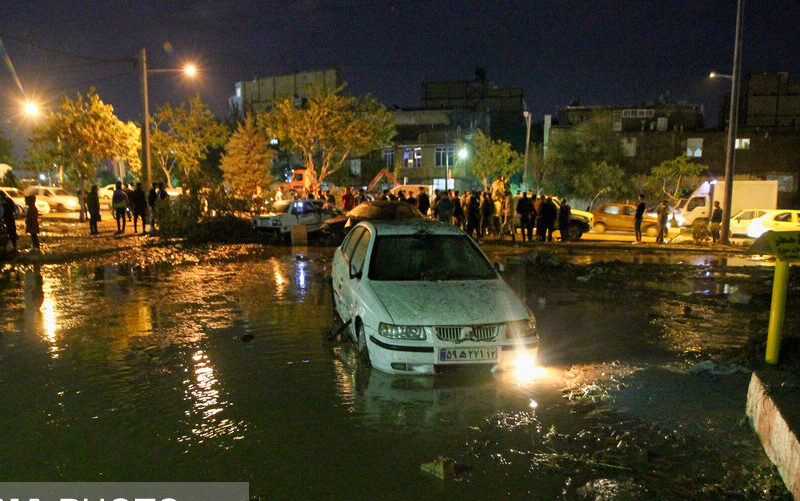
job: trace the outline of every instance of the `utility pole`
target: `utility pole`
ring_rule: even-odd
[[[147,65],[145,48],[141,48],[141,55],[142,81],[143,108],[144,112],[143,117],[143,141],[142,150],[144,158],[145,174],[145,190],[148,190],[152,185],[150,147],[150,134],[149,125],[150,117],[149,113],[148,92]]]
[[[721,242],[726,245],[730,245],[730,226],[733,180],[735,161],[735,144],[738,122],[739,96],[740,88],[742,32],[744,0],[738,0],[737,7],[735,42],[731,83],[731,92],[727,141],[725,169],[725,190],[723,202],[723,212],[720,237]]]
[[[528,167],[529,147],[530,138],[531,118],[531,114],[528,110],[524,110],[523,115],[526,122],[527,131],[526,134],[526,140],[524,157],[524,161],[523,182],[526,186],[527,191],[531,189],[529,171]]]

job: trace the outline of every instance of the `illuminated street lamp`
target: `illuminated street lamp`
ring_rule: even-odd
[[[729,80],[733,80],[733,75],[717,73],[718,72],[712,72],[709,74],[709,78],[724,78]]]
[[[467,148],[465,147],[461,147],[458,152],[458,156],[461,161],[462,159],[462,161],[467,159],[469,154]]]
[[[24,104],[24,109],[26,114],[30,116],[37,116],[39,113],[39,107],[34,103],[30,101],[29,101]]]
[[[150,151],[150,136],[149,123],[150,119],[148,97],[148,81],[147,77],[148,73],[183,73],[190,77],[196,76],[197,70],[196,66],[189,64],[182,68],[148,69],[147,65],[145,48],[141,48],[141,53],[143,108],[144,110],[143,129],[143,146],[142,148],[145,162],[146,172],[145,184],[146,188],[152,186],[151,164]]]

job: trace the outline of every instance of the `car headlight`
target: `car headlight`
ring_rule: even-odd
[[[520,320],[508,322],[506,328],[506,335],[507,339],[526,338],[534,337],[537,335],[535,315],[531,314],[527,320]]]
[[[67,201],[67,205],[74,207],[76,207],[79,205],[77,201],[71,199]]]
[[[379,324],[378,333],[384,337],[394,339],[417,340],[426,340],[426,334],[424,328],[420,326],[406,326],[381,323]]]

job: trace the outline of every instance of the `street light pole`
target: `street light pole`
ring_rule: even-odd
[[[143,106],[143,127],[142,152],[144,157],[145,177],[146,188],[152,186],[152,179],[150,149],[150,133],[149,124],[150,120],[148,96],[148,73],[183,73],[190,77],[195,77],[197,70],[196,66],[192,64],[188,64],[181,68],[147,69],[146,49],[142,47],[140,56],[142,73],[141,75]]]
[[[529,148],[530,137],[531,119],[531,114],[528,110],[524,110],[523,115],[526,122],[527,131],[526,134],[526,140],[524,157],[524,161],[523,182],[526,186],[527,191],[531,189],[529,182],[530,179],[528,166]]]
[[[148,190],[152,185],[151,163],[150,150],[150,138],[149,121],[150,123],[148,96],[147,63],[146,58],[146,50],[142,47],[141,52],[142,82],[143,108],[144,112],[143,117],[143,143],[142,147],[146,177],[145,178],[145,190]]]
[[[725,166],[725,190],[723,202],[723,212],[720,236],[720,241],[725,245],[730,245],[730,225],[733,179],[735,163],[735,143],[738,121],[738,108],[741,66],[741,59],[742,31],[744,0],[738,0],[737,7],[735,42],[731,83],[731,92]]]

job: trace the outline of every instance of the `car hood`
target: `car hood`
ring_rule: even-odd
[[[516,294],[500,279],[493,280],[467,281],[407,282],[403,281],[371,282],[371,287],[386,309],[393,322],[400,325],[471,325],[503,322],[528,318],[529,311]]]

